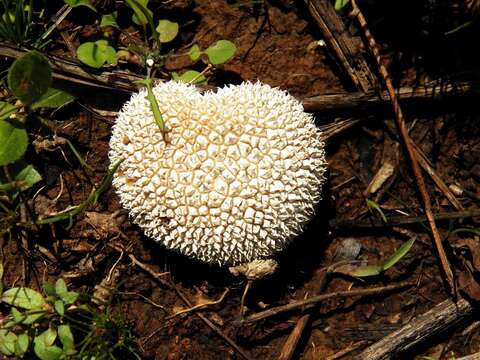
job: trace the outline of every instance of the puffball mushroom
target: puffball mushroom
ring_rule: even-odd
[[[109,156],[112,164],[124,159],[112,181],[124,208],[128,210],[133,222],[139,225],[147,235],[171,249],[205,262],[221,265],[234,265],[272,257],[298,235],[314,213],[316,205],[320,199],[326,164],[323,141],[311,115],[304,112],[301,104],[286,92],[258,82],[225,87],[215,92],[199,93],[194,85],[170,81],[159,84],[153,88],[168,134],[168,143],[154,120],[145,89],[133,95],[120,112],[112,133]]]

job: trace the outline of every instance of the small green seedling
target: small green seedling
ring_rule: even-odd
[[[114,13],[107,14],[102,16],[100,26],[103,27],[111,26],[116,28],[119,29],[119,27],[117,21],[117,11],[112,12]]]
[[[236,46],[231,42],[227,40],[218,40],[217,42],[210,46],[206,49],[202,51],[198,45],[194,45],[190,50],[189,54],[192,61],[196,61],[200,58],[202,54],[206,54],[210,63],[213,65],[218,65],[224,63],[233,57],[236,51]]]
[[[87,42],[80,45],[77,50],[77,56],[79,60],[85,64],[94,68],[100,68],[106,63],[113,65],[117,65],[117,55],[115,49],[109,45],[108,41],[102,39],[95,42]]]
[[[367,207],[371,213],[376,212],[380,217],[384,223],[387,223],[387,219],[380,206],[375,202],[369,199],[365,199]]]
[[[377,276],[381,274],[393,266],[405,256],[409,251],[413,245],[417,237],[412,237],[399,248],[383,265],[372,265],[359,267],[352,271],[349,275],[356,277],[362,277]]]
[[[342,9],[348,4],[350,0],[336,0],[334,6],[336,11],[340,11]]]
[[[161,43],[167,43],[172,41],[177,36],[179,31],[179,27],[178,23],[170,21],[165,19],[160,19],[158,25],[155,30],[159,33],[159,39]]]
[[[122,319],[111,314],[109,308],[104,311],[98,310],[88,297],[68,289],[67,285],[63,279],[58,279],[55,284],[44,283],[43,293],[26,287],[13,287],[0,294],[0,302],[10,311],[0,324],[0,354],[7,357],[24,358],[38,358],[42,360],[77,359],[104,359],[113,358],[116,353],[123,354],[127,353],[135,358],[139,358],[135,348],[132,334]]]
[[[19,45],[31,42],[33,21],[32,22],[33,14],[33,0],[20,0],[14,1],[2,0],[0,3],[0,39],[7,40]]]

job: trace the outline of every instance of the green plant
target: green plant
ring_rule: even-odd
[[[374,265],[362,266],[355,269],[349,274],[356,277],[361,277],[378,276],[392,267],[406,255],[414,244],[416,237],[413,237],[406,242],[393,254],[381,265]]]
[[[375,212],[378,214],[384,223],[387,223],[387,219],[380,206],[375,202],[369,199],[365,199],[368,210],[373,214]]]
[[[112,314],[109,307],[103,311],[99,310],[88,300],[88,296],[81,297],[79,293],[68,290],[66,283],[63,279],[58,279],[55,285],[44,283],[44,294],[26,287],[13,287],[1,293],[0,301],[7,306],[9,313],[0,325],[0,353],[6,356],[29,357],[34,354],[42,360],[73,359],[100,359],[113,358],[127,354],[139,358],[134,347],[134,340],[129,328],[121,318]]]
[[[27,150],[29,143],[27,128],[30,122],[35,116],[34,109],[45,108],[58,108],[65,105],[73,100],[72,96],[58,89],[51,88],[51,71],[47,58],[35,51],[31,51],[14,62],[10,67],[8,73],[8,85],[13,95],[12,100],[16,99],[21,101],[14,105],[8,101],[0,102],[0,193],[0,235],[10,231],[11,227],[18,222],[20,215],[20,209],[26,200],[23,194],[43,178],[33,166],[25,161],[24,156]]]
[[[20,45],[24,44],[30,40],[30,38],[32,27],[33,5],[33,0],[18,0],[14,1],[10,0],[0,0],[0,38],[14,43]]]
[[[90,66],[94,68],[100,68],[106,63],[113,65],[116,65],[117,61],[117,55],[115,49],[109,45],[107,40],[102,39],[94,42],[86,42],[80,45],[77,50],[77,56],[79,60],[85,64]]]
[[[348,4],[350,0],[336,0],[334,5],[335,9],[336,10],[338,11],[342,9]]]
[[[8,73],[8,85],[13,95],[11,101],[20,100],[21,104],[17,102],[14,106],[10,101],[0,101],[0,236],[9,233],[17,226],[26,227],[50,224],[69,219],[69,227],[73,221],[73,217],[98,201],[99,196],[109,187],[113,173],[118,167],[119,163],[114,165],[110,173],[105,176],[101,183],[82,203],[65,211],[43,218],[36,218],[34,214],[30,214],[30,219],[22,218],[22,211],[28,198],[27,191],[42,180],[42,176],[33,166],[25,161],[24,156],[29,146],[28,128],[30,123],[39,122],[34,120],[40,120],[35,111],[44,108],[58,109],[72,102],[75,98],[66,92],[51,87],[51,70],[47,58],[35,51],[31,51],[15,61],[11,66]],[[89,168],[71,142],[67,138],[66,143],[75,157],[84,168]]]

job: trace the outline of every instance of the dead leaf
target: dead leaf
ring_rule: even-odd
[[[480,285],[478,281],[476,281],[472,274],[469,274],[463,271],[458,278],[459,286],[459,290],[463,293],[470,299],[477,302],[480,302]]]

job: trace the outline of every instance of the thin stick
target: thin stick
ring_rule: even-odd
[[[455,287],[453,274],[444,249],[440,235],[436,226],[431,207],[431,203],[427,188],[424,180],[412,145],[412,141],[409,136],[402,110],[388,71],[383,64],[378,47],[369,29],[365,18],[356,3],[356,0],[352,0],[353,11],[359,23],[360,27],[363,32],[369,48],[375,58],[380,74],[386,85],[394,110],[396,123],[411,165],[412,170],[420,193],[422,198],[426,217],[431,230],[434,242],[439,258],[442,270],[446,277],[447,283],[449,287],[448,292],[455,294]]]
[[[416,285],[416,282],[405,282],[397,284],[380,287],[376,287],[364,289],[359,289],[347,291],[342,291],[324,294],[316,296],[303,300],[298,301],[259,312],[243,319],[238,322],[241,324],[250,324],[267,318],[273,316],[299,309],[304,307],[309,308],[323,301],[334,298],[346,298],[356,296],[368,296],[381,294],[402,289]]]
[[[175,313],[167,317],[166,320],[169,320],[173,318],[187,313],[194,312],[198,310],[203,309],[209,306],[214,305],[220,304],[222,302],[229,291],[228,287],[219,298],[219,299],[196,305],[187,309],[182,310]]]
[[[412,224],[421,223],[427,220],[425,216],[394,216],[392,217],[387,217],[387,222],[383,222],[382,220],[373,218],[372,219],[356,221],[357,220],[338,220],[334,219],[328,222],[331,229],[340,231],[355,228],[361,229],[376,228],[381,228]],[[449,220],[479,217],[480,215],[480,209],[460,212],[440,213],[434,214],[435,220]]]

